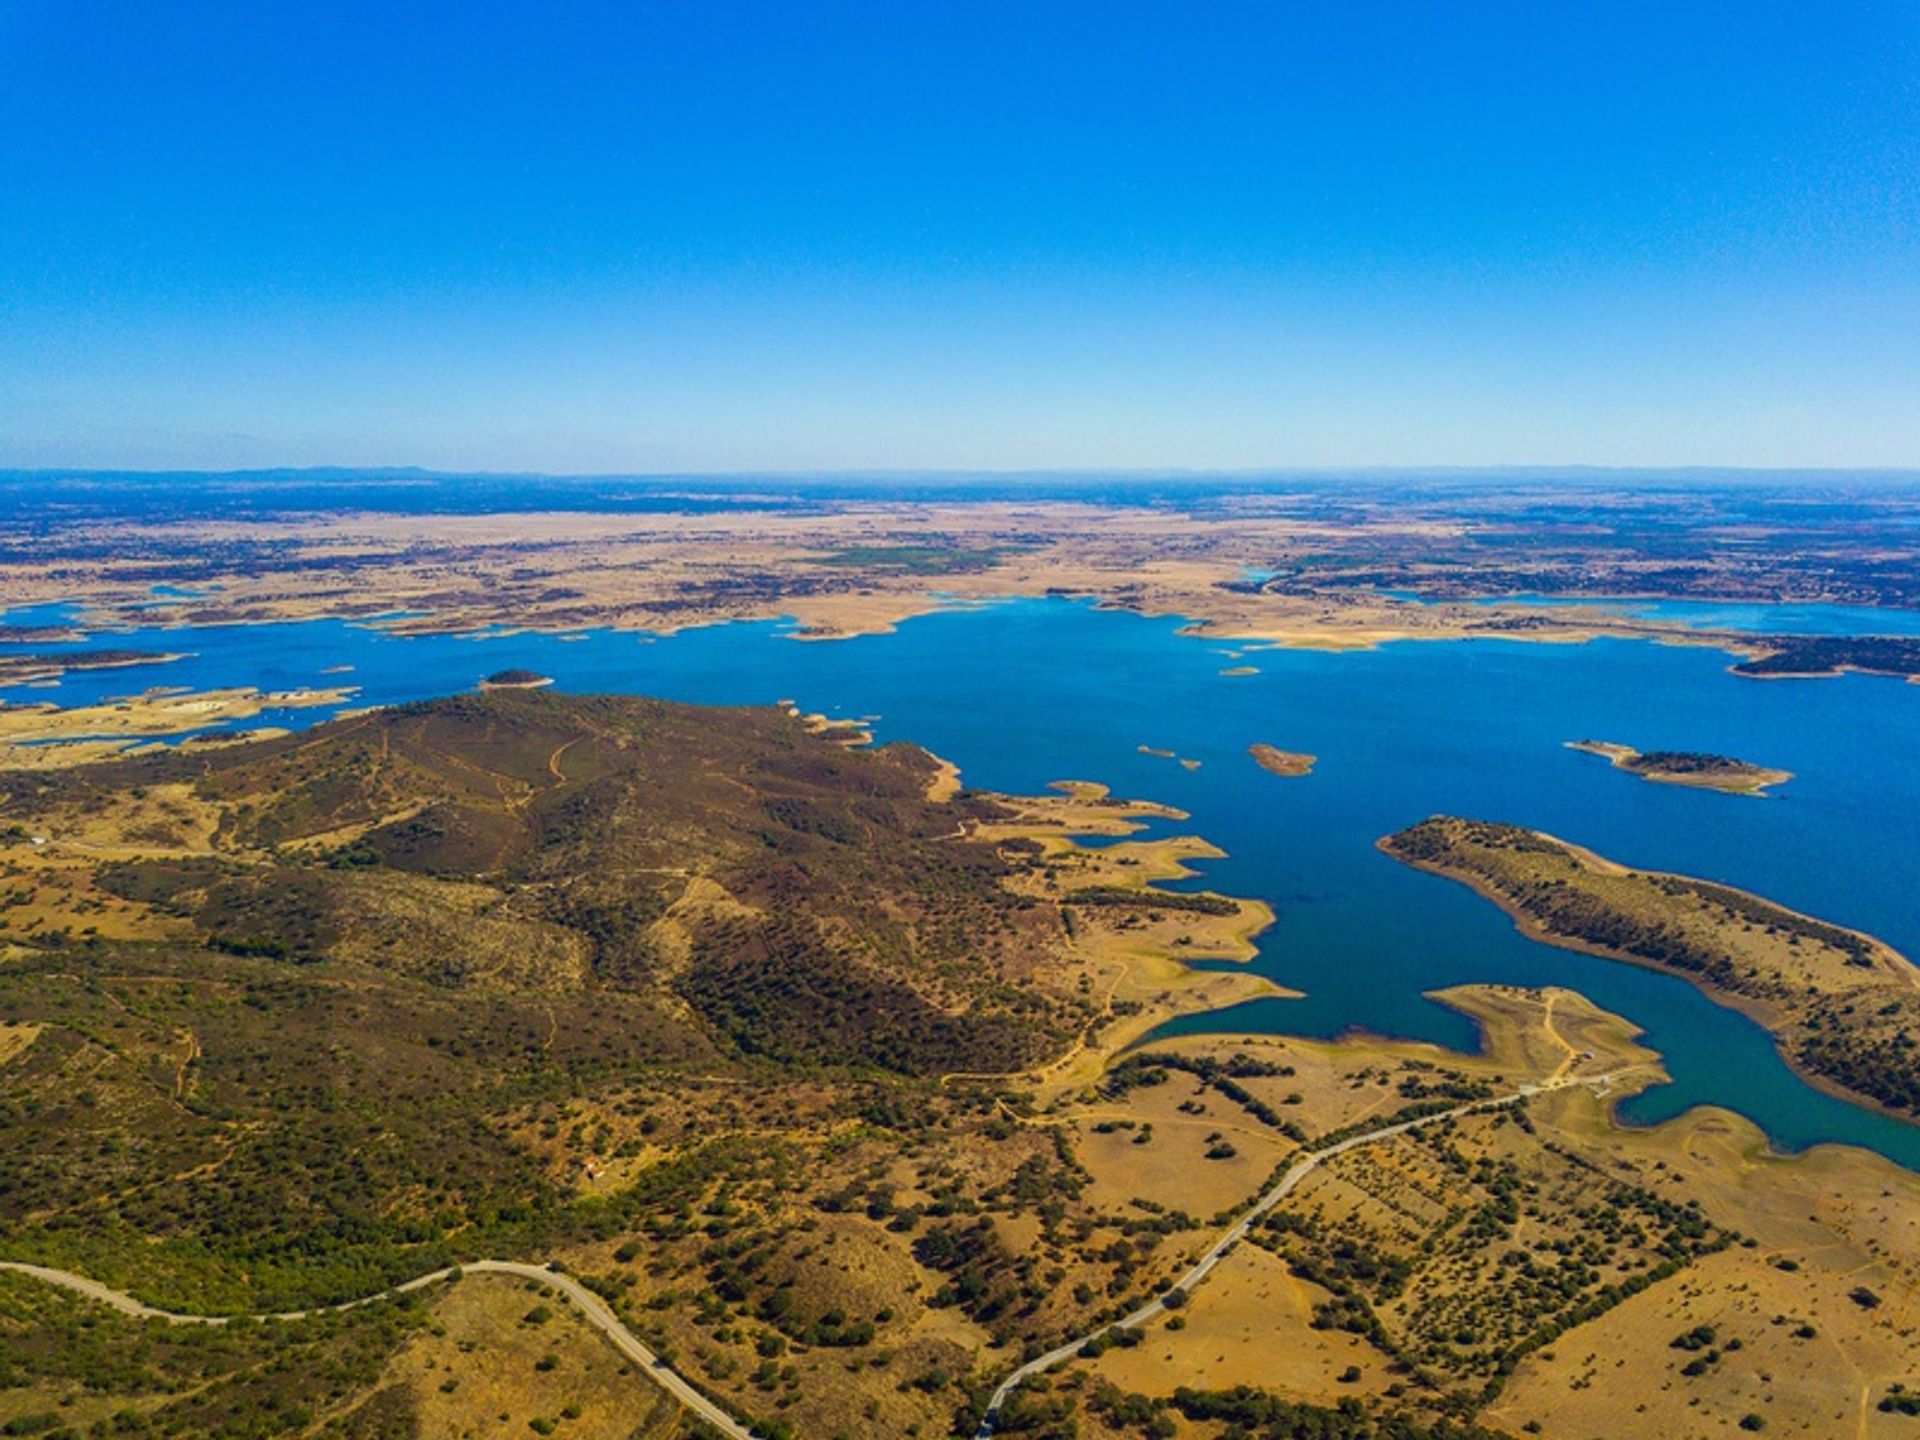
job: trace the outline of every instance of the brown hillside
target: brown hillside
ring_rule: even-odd
[[[1057,907],[1010,893],[1000,851],[960,835],[963,820],[999,813],[983,799],[928,800],[938,762],[910,745],[854,752],[774,709],[704,709],[642,699],[504,691],[381,710],[280,739],[204,753],[146,757],[59,774],[0,776],[6,815],[57,835],[79,831],[90,815],[181,789],[208,836],[204,844],[132,854],[103,870],[100,887],[227,950],[298,960],[352,960],[453,986],[611,990],[666,999],[742,1051],[808,1063],[869,1063],[907,1072],[1016,1067],[1064,1044],[1080,1014],[1064,995],[1027,983],[1061,931]]]

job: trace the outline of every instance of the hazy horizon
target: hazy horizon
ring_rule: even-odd
[[[1920,466],[1794,466],[1533,464],[1517,462],[1471,466],[1427,465],[1275,466],[1228,468],[1161,466],[950,467],[781,469],[772,467],[722,469],[569,471],[526,469],[441,468],[411,464],[261,464],[227,468],[46,465],[0,467],[0,476],[10,479],[181,480],[220,479],[269,481],[279,479],[412,482],[461,479],[592,483],[769,482],[790,483],[831,482],[982,484],[1005,481],[1226,482],[1237,484],[1525,479],[1544,483],[1618,480],[1766,485],[1850,481],[1872,484],[1920,483]]]

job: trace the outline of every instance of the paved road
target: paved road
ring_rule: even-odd
[[[290,1320],[354,1309],[382,1299],[427,1287],[457,1274],[498,1273],[535,1280],[564,1296],[590,1325],[604,1333],[615,1347],[657,1384],[724,1435],[736,1440],[751,1440],[752,1432],[669,1367],[633,1334],[602,1299],[572,1277],[531,1263],[483,1260],[421,1276],[375,1295],[329,1307],[272,1314],[254,1318]],[[24,1274],[80,1294],[130,1316],[175,1324],[225,1325],[231,1317],[190,1315],[155,1309],[123,1293],[72,1272],[25,1263],[0,1261],[0,1270]]]
[[[1512,1094],[1477,1101],[1358,1134],[1300,1158],[1235,1221],[1175,1283],[1175,1288],[1188,1293],[1205,1279],[1232,1248],[1318,1165],[1347,1151],[1490,1106],[1507,1105],[1534,1094],[1578,1084],[1606,1086],[1621,1070],[1602,1075],[1560,1078],[1536,1085],[1525,1085]],[[1031,1378],[1075,1356],[1093,1335],[1078,1337],[1019,1367],[1002,1382],[992,1397],[974,1440],[991,1440],[1003,1406],[1012,1393]],[[1094,1334],[1115,1328],[1132,1329],[1166,1312],[1165,1299],[1155,1298]]]

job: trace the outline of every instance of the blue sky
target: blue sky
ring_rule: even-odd
[[[1920,465],[1920,5],[1611,3],[921,4],[154,4],[0,0],[0,465],[211,467],[331,463],[571,471],[1098,466],[1227,468],[1482,463]]]

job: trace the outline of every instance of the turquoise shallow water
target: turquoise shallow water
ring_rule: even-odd
[[[1695,629],[1740,632],[1762,635],[1920,636],[1920,611],[1868,606],[1802,602],[1751,602],[1665,599],[1650,597],[1572,597],[1557,594],[1517,593],[1473,598],[1469,603],[1486,606],[1523,606],[1545,608],[1585,607],[1628,618],[1674,623]],[[1410,590],[1386,589],[1375,592],[1381,597],[1426,606],[1436,602]],[[1247,566],[1243,577],[1256,581],[1268,579],[1274,572]]]
[[[1639,619],[1672,622],[1695,628],[1751,632],[1770,635],[1920,635],[1920,612],[1879,607],[1813,603],[1770,603],[1641,598],[1571,600],[1563,596],[1522,594],[1484,599],[1474,603],[1543,606],[1587,605]]]
[[[1405,869],[1372,848],[1378,836],[1440,811],[1538,826],[1628,863],[1709,876],[1872,933],[1919,957],[1920,687],[1877,677],[1762,683],[1731,676],[1720,653],[1623,640],[1562,647],[1501,641],[1405,642],[1354,655],[1248,649],[1177,635],[1178,625],[1061,601],[1022,601],[923,616],[890,635],[827,643],[796,643],[780,623],[723,625],[656,639],[624,634],[400,637],[336,621],[101,634],[86,644],[196,652],[169,666],[72,675],[56,688],[0,690],[0,699],[79,703],[155,685],[361,686],[354,703],[391,702],[468,688],[490,670],[523,665],[553,676],[562,689],[631,691],[711,703],[767,703],[782,697],[844,717],[875,716],[878,737],[912,739],[961,764],[971,785],[1026,792],[1063,777],[1090,778],[1191,811],[1187,825],[1230,851],[1198,883],[1271,900],[1279,916],[1256,965],[1307,996],[1186,1019],[1177,1029],[1336,1034],[1353,1026],[1470,1047],[1471,1025],[1421,992],[1464,981],[1568,984],[1644,1026],[1675,1079],[1624,1104],[1626,1119],[1651,1122],[1710,1101],[1751,1116],[1783,1150],[1831,1139],[1868,1146],[1920,1170],[1920,1130],[1819,1094],[1793,1077],[1759,1028],[1675,979],[1525,941],[1500,912],[1457,885]],[[1645,748],[1709,749],[1792,770],[1797,778],[1772,799],[1745,799],[1639,782],[1563,744],[1588,735]],[[1256,740],[1320,756],[1313,777],[1283,781],[1258,770],[1244,752]],[[1136,751],[1144,743],[1203,761],[1195,772]],[[58,610],[0,616],[12,624],[56,622]],[[267,716],[269,723],[312,724],[324,710]],[[1218,672],[1245,662],[1261,673],[1232,679]]]

